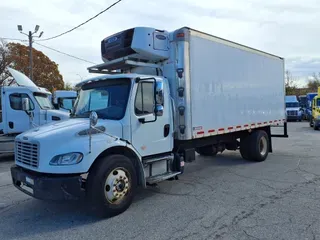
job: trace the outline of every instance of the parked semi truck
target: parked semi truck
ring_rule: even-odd
[[[86,199],[94,212],[107,216],[113,216],[126,210],[130,205],[136,193],[137,186],[145,187],[167,180],[178,180],[178,176],[184,173],[184,164],[196,160],[196,153],[207,156],[213,156],[226,150],[240,150],[241,156],[249,161],[263,162],[272,150],[272,137],[287,137],[285,102],[284,71],[284,59],[279,57],[198,31],[186,27],[170,32],[144,27],[138,27],[120,32],[102,40],[101,45],[103,63],[89,68],[89,72],[102,74],[84,81],[76,86],[79,93],[70,119],[32,129],[16,137],[15,164],[11,169],[13,184],[23,192],[36,198],[47,200]],[[283,134],[271,135],[271,126],[283,126]]]
[[[312,102],[314,97],[318,95],[317,94],[316,92],[312,93],[307,93],[306,98],[307,96],[307,103],[306,116],[307,120],[311,121],[312,113]]]
[[[0,92],[0,153],[14,153],[14,140],[17,135],[36,126],[42,125],[53,121],[57,121],[68,118],[70,114],[60,111],[54,110],[54,109],[48,97],[52,94],[47,90],[37,86],[26,76],[20,72],[11,68],[7,68],[17,84],[13,86],[0,86]],[[23,111],[23,99],[28,102],[30,108],[28,112]]]
[[[302,119],[305,120],[307,119],[307,112],[306,114],[307,108],[307,99],[306,95],[300,95],[298,98],[300,106],[302,113]]]
[[[320,87],[318,87],[318,91],[317,95],[313,98],[311,105],[312,113],[310,120],[310,127],[313,127],[315,131],[316,130],[319,130],[320,126]]]
[[[302,110],[300,106],[299,102],[296,96],[294,95],[289,95],[285,97],[286,105],[287,120],[301,121],[302,119]]]
[[[55,90],[51,96],[50,98],[55,109],[59,110],[64,111],[70,112],[73,107],[77,96],[77,92],[76,91],[66,90]]]

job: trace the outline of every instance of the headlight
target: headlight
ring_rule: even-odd
[[[77,164],[81,162],[83,158],[83,154],[81,153],[68,153],[66,154],[58,155],[53,158],[50,162],[50,165],[57,165],[55,166],[62,165],[72,165]]]

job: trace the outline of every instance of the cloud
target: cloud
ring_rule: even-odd
[[[319,44],[320,34],[318,24],[320,20],[320,2],[316,0],[271,0],[267,1],[255,0],[226,0],[222,1],[214,0],[164,0],[160,1],[140,0],[123,0],[120,4],[82,27],[66,35],[53,40],[40,42],[46,45],[93,62],[101,63],[100,44],[102,39],[116,32],[136,26],[147,26],[171,31],[180,27],[187,26],[255,48],[281,56],[286,59],[286,67],[302,81],[313,73],[319,71],[320,48]],[[51,37],[69,29],[88,19],[114,2],[116,0],[48,0],[44,1],[38,0],[12,0],[0,2],[0,8],[4,14],[0,14],[0,36],[15,38],[25,38],[17,31],[16,24],[23,24],[24,30],[34,29],[35,24],[39,24],[44,32],[43,38]],[[37,45],[33,46],[42,51],[58,64],[65,81],[76,83],[81,79],[79,75],[85,78],[91,76],[86,69],[90,64],[73,59]]]

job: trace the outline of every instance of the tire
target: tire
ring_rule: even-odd
[[[315,130],[319,130],[319,128],[315,125],[317,124],[313,123],[313,129]]]
[[[249,136],[248,136],[244,138],[241,138],[240,141],[240,153],[243,159],[248,160],[250,159],[250,149]]]
[[[217,154],[218,153],[216,148],[211,145],[207,146],[201,147],[200,148],[196,148],[196,152],[200,155],[205,156],[216,156]]]
[[[262,162],[262,161],[266,160],[267,157],[269,152],[270,146],[268,134],[264,131],[262,130],[259,130],[255,131],[244,139],[242,145],[240,140],[240,152],[243,158],[247,160],[258,162]]]
[[[99,162],[90,170],[87,183],[87,197],[90,205],[90,209],[97,215],[101,217],[112,217],[122,213],[128,209],[132,202],[137,189],[137,177],[135,169],[131,160],[125,156],[121,155],[110,155],[99,160]],[[118,196],[114,195],[118,194]]]

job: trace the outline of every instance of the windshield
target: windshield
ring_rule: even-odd
[[[122,119],[125,113],[127,104],[130,87],[130,79],[112,79],[114,80],[96,82],[88,84],[82,87],[77,98],[72,116],[78,118],[85,118],[89,117],[91,111],[95,111],[98,115],[99,118],[106,119],[110,119],[117,120]]]
[[[299,103],[297,102],[287,102],[286,105],[287,108],[290,108],[299,107]]]
[[[69,110],[71,110],[72,109],[75,102],[76,98],[59,98],[59,106],[64,109]]]
[[[39,93],[34,93],[34,96],[36,100],[40,106],[41,109],[54,109],[53,105],[52,104],[49,99],[48,95],[47,94]]]

